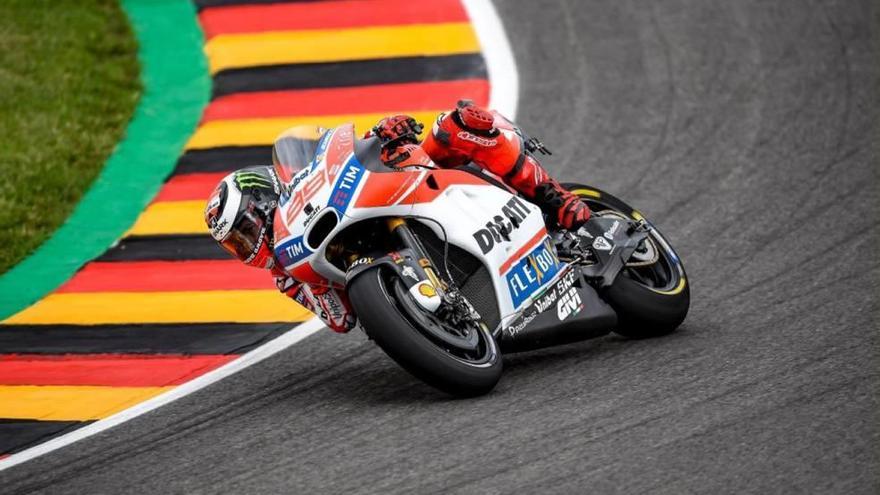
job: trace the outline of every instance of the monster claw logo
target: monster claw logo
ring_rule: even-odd
[[[239,189],[252,188],[272,188],[273,185],[270,179],[258,173],[252,172],[243,172],[241,173],[237,173],[234,178],[235,182]]]

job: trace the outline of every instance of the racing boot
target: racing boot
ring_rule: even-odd
[[[500,177],[510,186],[535,203],[561,227],[570,230],[576,230],[590,219],[590,209],[580,198],[565,189],[547,173],[531,153],[511,123],[498,114],[494,114],[467,100],[461,100],[454,111],[439,116],[422,146],[434,162],[446,167],[457,166],[472,162]]]

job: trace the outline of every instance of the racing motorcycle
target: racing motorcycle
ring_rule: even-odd
[[[400,169],[387,167],[380,159],[380,144],[376,138],[356,139],[352,124],[329,130],[303,126],[287,134],[295,144],[276,148],[276,171],[285,185],[274,220],[276,258],[296,279],[312,284],[346,289],[361,328],[380,348],[405,369],[428,384],[455,396],[474,396],[490,392],[502,374],[502,353],[529,350],[617,333],[630,338],[647,338],[673,332],[685,318],[689,305],[689,287],[682,262],[663,235],[636,210],[604,191],[580,183],[564,185],[585,200],[595,214],[578,232],[548,229],[542,211],[492,176],[476,167],[442,169],[427,165]],[[539,143],[511,124],[500,131],[519,134],[525,143]]]

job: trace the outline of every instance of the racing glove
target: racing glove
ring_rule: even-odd
[[[425,127],[412,117],[404,114],[400,114],[384,118],[372,128],[372,133],[379,138],[382,144],[383,148],[393,149],[406,144],[419,144],[419,136]]]
[[[411,163],[415,163],[426,160],[431,161],[418,146],[418,138],[424,127],[413,118],[407,115],[400,114],[382,119],[377,125],[373,127],[368,135],[379,137],[381,144],[380,157],[384,164],[390,167],[397,167]]]

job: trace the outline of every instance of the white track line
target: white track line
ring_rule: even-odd
[[[111,416],[0,460],[0,471],[4,470],[106,430],[188,395],[269,357],[303,340],[325,327],[319,319],[313,318],[290,331],[222,366],[166,392]],[[490,106],[512,120],[516,116],[518,100],[518,75],[514,57],[500,19],[492,3],[488,0],[462,0],[479,39],[487,65],[491,87]]]
[[[491,87],[490,106],[511,120],[515,119],[517,111],[519,91],[519,81],[515,59],[502,23],[493,4],[490,0],[461,0],[470,18],[480,42],[483,54],[486,60]]]

